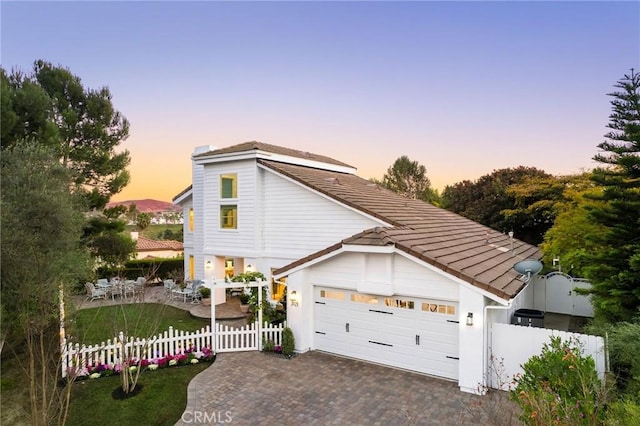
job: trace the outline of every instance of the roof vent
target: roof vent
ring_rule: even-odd
[[[325,181],[337,184],[341,184],[340,183],[338,179],[339,178],[333,177],[329,177],[324,179]]]

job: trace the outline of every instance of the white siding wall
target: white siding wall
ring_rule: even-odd
[[[192,248],[193,246],[193,232],[190,231],[189,224],[189,217],[190,209],[193,207],[192,198],[184,202],[183,207],[183,245],[186,249],[187,247]]]
[[[394,278],[395,290],[397,294],[434,299],[438,299],[455,301],[459,301],[459,285],[445,278],[439,273],[399,255],[394,255]]]
[[[324,197],[282,177],[261,169],[260,173],[262,178],[264,205],[263,230],[265,255],[271,257],[284,257],[292,259],[298,259],[316,251],[332,245],[356,233],[383,224],[378,221],[363,215]]]
[[[245,257],[255,256],[256,252],[255,247],[256,199],[256,169],[254,160],[245,160],[225,163],[206,165],[204,173],[204,191],[203,198],[204,234],[205,238],[203,249],[204,253],[212,255],[221,255]],[[220,198],[220,174],[237,174],[237,200],[224,200]],[[220,229],[220,206],[237,204],[238,212],[237,229]]]

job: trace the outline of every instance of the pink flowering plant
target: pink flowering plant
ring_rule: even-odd
[[[199,352],[191,347],[190,348],[178,354],[163,356],[157,356],[151,359],[144,359],[140,360],[133,358],[124,363],[124,365],[140,368],[141,372],[150,371],[176,366],[194,364],[201,362],[214,362],[215,356],[210,348],[204,346]],[[106,377],[122,373],[123,363],[108,364],[97,362],[95,363],[89,363],[80,367],[69,367],[67,370],[67,375],[79,380],[93,378]]]

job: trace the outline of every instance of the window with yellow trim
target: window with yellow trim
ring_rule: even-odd
[[[189,231],[192,232],[194,231],[194,213],[193,208],[190,208],[189,211],[189,219],[188,217],[189,223]]]
[[[231,198],[233,199],[237,198],[237,174],[221,174],[220,177],[220,198],[227,199]]]
[[[220,208],[220,227],[223,229],[237,229],[237,205],[222,205]]]

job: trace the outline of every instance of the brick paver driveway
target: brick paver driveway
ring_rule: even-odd
[[[511,424],[516,419],[512,412],[513,407],[502,392],[483,397],[460,392],[456,383],[317,352],[304,353],[289,360],[258,352],[220,353],[213,365],[195,377],[189,385],[187,407],[178,424],[291,425],[464,425]]]

